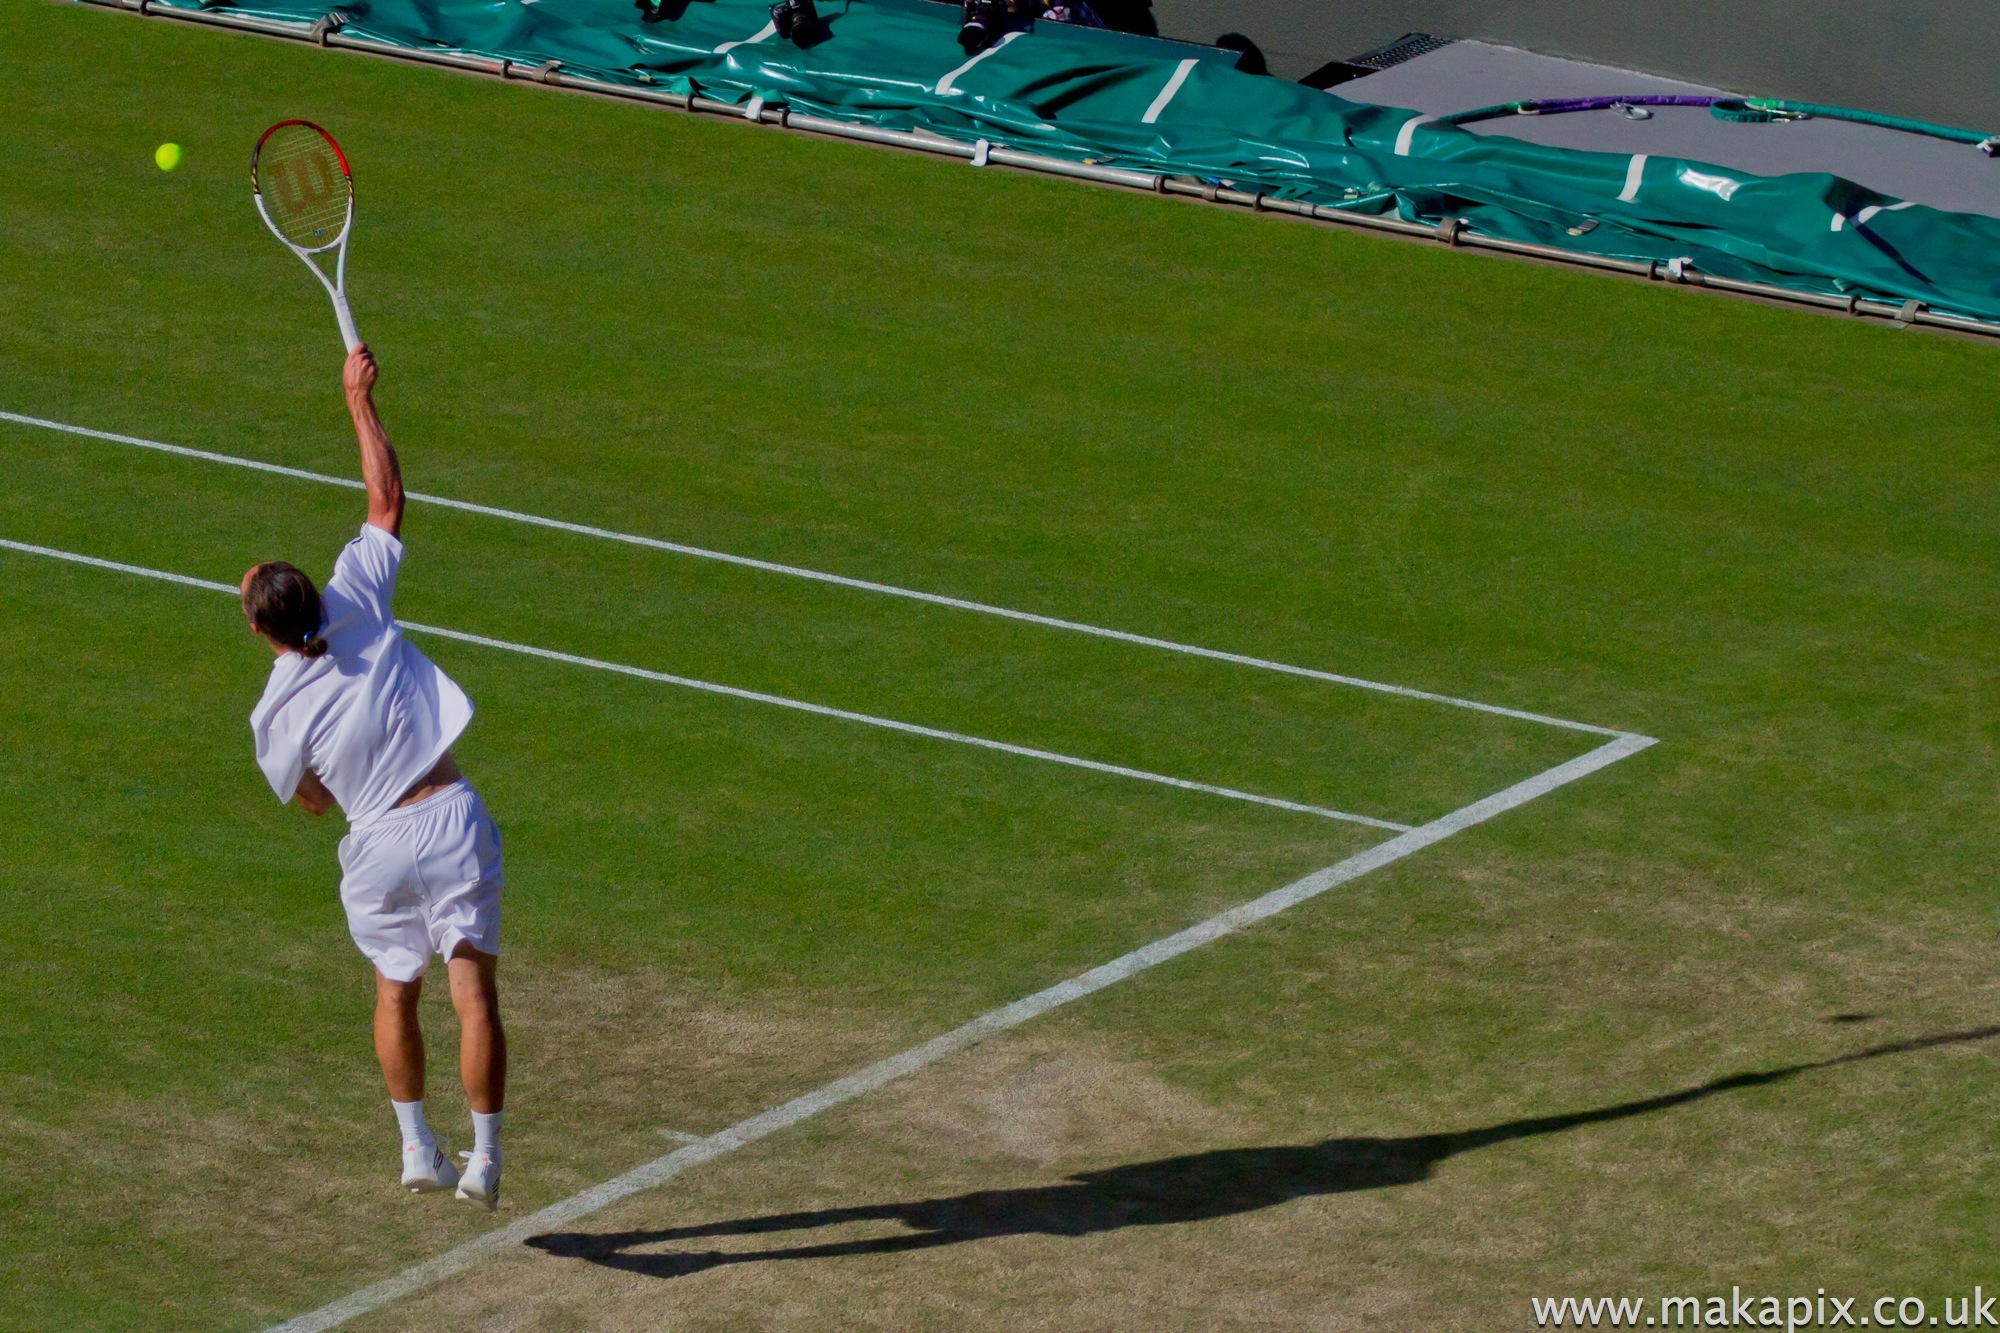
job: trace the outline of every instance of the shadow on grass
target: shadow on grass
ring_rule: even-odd
[[[1676,1092],[1582,1112],[1510,1121],[1474,1130],[1400,1138],[1347,1137],[1300,1145],[1218,1150],[1079,1173],[1056,1185],[968,1193],[951,1197],[778,1214],[671,1229],[606,1233],[548,1233],[525,1242],[554,1256],[577,1258],[622,1271],[669,1279],[735,1263],[917,1251],[979,1239],[1024,1234],[1080,1236],[1127,1227],[1189,1222],[1256,1211],[1300,1197],[1384,1188],[1423,1181],[1439,1161],[1489,1145],[1659,1112],[1727,1092],[1783,1082],[1801,1074],[1887,1056],[2000,1037],[2000,1025],[1883,1044],[1834,1058],[1730,1076]],[[639,1247],[702,1239],[796,1232],[866,1222],[899,1223],[909,1231],[893,1236],[739,1251],[634,1252]]]

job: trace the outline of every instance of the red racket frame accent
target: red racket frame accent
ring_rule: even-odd
[[[260,136],[253,148],[252,159],[252,174],[253,192],[262,193],[257,189],[256,165],[264,143],[279,129],[294,125],[303,126],[321,135],[333,149],[344,177],[352,188],[351,170],[342,148],[330,133],[316,123],[300,118],[294,118],[277,122],[266,129]]]

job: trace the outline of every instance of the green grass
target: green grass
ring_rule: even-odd
[[[646,110],[30,0],[0,0],[0,408],[346,475],[354,471],[325,299],[249,208],[243,157],[265,123],[300,114],[333,127],[358,165],[352,298],[385,364],[381,404],[415,488],[1648,732],[1659,748],[1272,924],[1094,1000],[1055,1029],[1114,1044],[1270,1140],[1443,1132],[1615,1103],[1992,1017],[2000,476],[1991,435],[1992,348]],[[507,954],[519,1034],[508,1188],[518,1209],[550,1201],[659,1152],[659,1125],[709,1129],[1368,844],[1368,832],[432,640],[481,708],[460,755],[508,834]],[[0,552],[0,1327],[248,1327],[313,1305],[480,1230],[470,1211],[407,1210],[381,1188],[387,1113],[365,1043],[366,979],[333,900],[335,827],[275,807],[252,765],[244,720],[266,667],[228,598]],[[1585,749],[1566,734],[417,506],[399,609],[408,618],[1414,822]],[[1888,1057],[1590,1130],[1468,1151],[1390,1202],[1354,1263],[1393,1273],[1442,1327],[1511,1327],[1530,1293],[1728,1282],[1949,1292],[1994,1279],[1993,1063],[1947,1052]],[[355,494],[1,424],[0,535],[229,582],[252,560],[286,555],[319,574],[359,517]],[[633,1055],[633,1029],[681,1005],[811,1038],[723,1043],[708,1064]],[[188,151],[172,176],[150,161],[166,138]],[[605,1021],[563,1027],[586,990]]]

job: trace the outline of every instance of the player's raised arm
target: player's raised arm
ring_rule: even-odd
[[[405,501],[399,464],[372,401],[372,390],[377,378],[377,364],[367,346],[360,346],[350,353],[344,365],[343,380],[347,405],[355,428],[368,498],[367,523],[399,536]]]

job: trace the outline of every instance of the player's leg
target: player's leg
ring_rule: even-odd
[[[458,1183],[458,1173],[445,1148],[436,1141],[424,1114],[425,1049],[419,1021],[422,975],[401,982],[385,975],[377,968],[374,1043],[402,1136],[402,1185],[416,1193],[452,1188]]]
[[[343,839],[339,853],[343,871],[341,897],[354,943],[375,967],[374,1042],[401,1135],[401,1185],[418,1193],[456,1187],[459,1174],[445,1147],[437,1142],[424,1116],[425,1054],[418,1016],[421,981],[429,956],[428,926],[420,896],[412,882],[413,860],[399,829],[378,826]]]
[[[376,1003],[373,1022],[375,1048],[391,1098],[398,1103],[419,1102],[425,1094],[425,1050],[419,1023],[419,1004],[422,986],[422,976],[409,981],[394,980],[376,970]]]
[[[448,961],[451,996],[461,1024],[460,1067],[473,1122],[474,1144],[459,1186],[459,1194],[493,1209],[497,1204],[501,1156],[499,1142],[507,1059],[505,1036],[499,1010],[495,954],[483,953],[461,940]]]
[[[497,956],[481,952],[461,940],[448,964],[451,998],[461,1023],[460,1070],[471,1110],[479,1114],[497,1113],[503,1109],[507,1058],[504,1028],[500,1017],[497,987]]]
[[[506,1071],[506,1044],[499,1011],[496,976],[502,879],[499,833],[476,793],[463,781],[422,803],[425,828],[418,855],[419,873],[425,886],[432,945],[446,960],[452,998],[461,1022],[461,1071],[471,1111],[475,1141],[457,1193],[490,1209],[497,1205],[501,1159],[499,1139]]]

